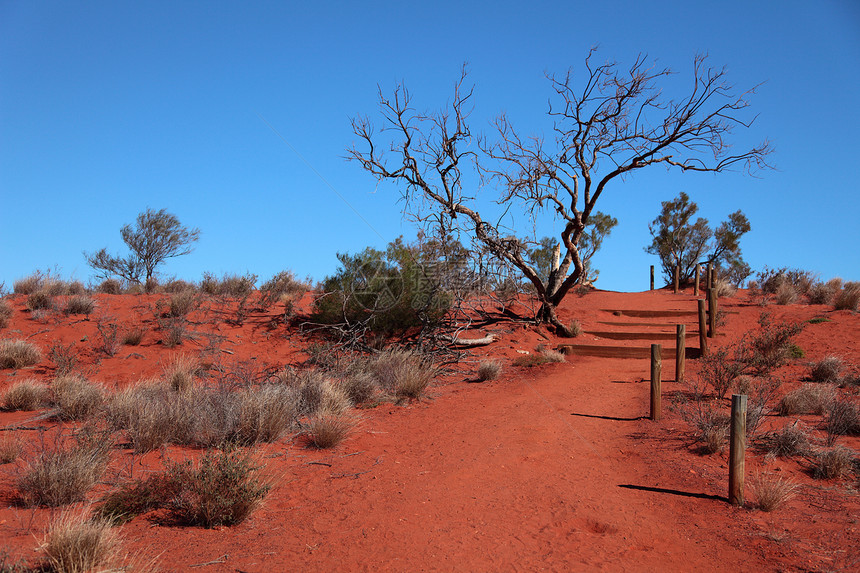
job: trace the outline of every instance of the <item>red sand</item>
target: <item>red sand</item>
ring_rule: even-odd
[[[664,360],[663,421],[648,421],[649,367],[648,360],[568,356],[568,362],[530,368],[513,366],[511,361],[541,343],[550,346],[565,342],[533,327],[503,321],[488,328],[501,337],[494,345],[473,350],[471,357],[437,382],[427,399],[407,405],[387,404],[363,411],[361,429],[334,450],[316,451],[288,439],[259,448],[268,473],[277,483],[260,509],[238,527],[211,529],[157,525],[143,515],[120,528],[128,552],[156,558],[163,571],[717,571],[854,571],[860,569],[857,482],[812,480],[804,460],[766,459],[752,448],[747,455],[747,477],[763,469],[791,477],[801,485],[796,498],[772,514],[727,504],[727,454],[700,455],[686,425],[670,407],[675,385],[673,360]],[[0,336],[29,339],[47,351],[53,343],[75,344],[88,377],[113,388],[158,375],[171,354],[204,352],[209,363],[252,360],[260,366],[303,362],[308,340],[297,331],[255,315],[241,327],[223,323],[226,313],[216,307],[196,314],[198,338],[172,350],[162,347],[155,323],[157,304],[164,296],[98,296],[99,310],[88,320],[55,314],[40,322],[22,310],[25,297],[14,297],[15,316]],[[779,320],[798,321],[825,315],[831,322],[808,324],[796,341],[807,354],[780,372],[786,379],[781,394],[798,385],[814,361],[835,353],[851,364],[860,365],[860,316],[818,305],[760,306],[744,291],[721,302],[729,320],[712,345],[726,344],[752,328],[763,309]],[[599,292],[569,297],[560,311],[562,319],[578,318],[587,331],[646,330],[650,327],[613,327],[604,321],[671,323],[674,319],[644,319],[612,315],[614,309],[696,309],[692,295],[661,291],[626,294]],[[31,562],[52,511],[23,508],[14,504],[13,468],[1,465],[0,545]],[[125,346],[110,359],[91,347],[98,341],[97,316],[124,324],[144,324],[150,329],[140,347]],[[132,457],[128,450],[117,450],[112,468],[116,477],[157,465],[161,453]],[[54,371],[48,359],[31,369],[0,371],[0,391],[27,375],[49,381]],[[477,363],[487,357],[502,359],[504,370],[499,380],[472,384]],[[576,344],[647,346],[649,341],[599,339],[585,333]],[[0,427],[35,424],[32,413],[0,413]],[[171,447],[165,454],[173,460],[197,454],[192,450]],[[779,427],[798,418],[768,415],[766,427]],[[35,443],[38,431],[20,430],[18,436]],[[860,439],[843,437],[839,443],[858,450]],[[820,425],[820,416],[798,416],[811,426]],[[696,375],[697,361],[687,361],[688,378]],[[688,333],[696,333],[695,317],[688,318]]]

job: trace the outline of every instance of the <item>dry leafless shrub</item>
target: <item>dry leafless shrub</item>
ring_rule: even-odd
[[[72,295],[66,302],[66,305],[64,311],[66,315],[91,315],[95,308],[95,301],[89,296],[85,294]]]
[[[111,527],[111,523],[101,519],[92,519],[82,511],[64,513],[51,524],[42,547],[45,553],[51,570],[57,573],[85,573],[93,571],[118,559],[119,536]]]
[[[838,400],[832,400],[825,414],[824,419],[825,428],[827,432],[827,445],[832,445],[838,436],[845,435],[860,435],[860,408],[854,403],[848,400]]]
[[[300,375],[295,383],[299,396],[299,416],[311,416],[318,413],[340,414],[352,408],[352,403],[344,387],[334,384],[331,379],[318,372],[311,371]]]
[[[840,445],[837,445],[831,448],[823,449],[816,453],[813,468],[813,477],[820,479],[838,479],[848,474],[852,471],[855,459],[855,453],[850,449]]]
[[[837,310],[846,310],[857,311],[860,304],[860,283],[853,282],[855,283],[846,283],[842,290],[836,295],[834,302],[834,308]]]
[[[159,328],[163,331],[162,344],[167,347],[172,348],[182,344],[185,339],[188,338],[188,333],[186,321],[183,317],[173,317],[163,320],[159,320]]]
[[[719,348],[700,358],[700,378],[707,384],[713,388],[717,397],[722,399],[735,382],[747,369],[747,365],[732,354],[732,350],[728,348]]]
[[[44,447],[28,461],[17,479],[17,488],[21,499],[27,506],[42,506],[55,507],[77,502],[83,500],[88,492],[101,478],[107,466],[111,444],[104,438],[100,443],[88,440],[82,440],[70,447],[65,440],[59,439],[53,446]]]
[[[48,311],[54,309],[54,298],[47,290],[39,290],[27,296],[26,307],[31,311],[36,311],[43,310]]]
[[[788,501],[793,498],[798,487],[796,483],[787,478],[768,473],[760,473],[751,480],[751,484],[757,500],[757,506],[763,511],[768,512],[776,510],[783,506]]]
[[[304,432],[310,442],[316,447],[321,449],[334,447],[340,443],[351,433],[357,422],[355,416],[350,414],[339,414],[320,412],[310,417],[306,423],[306,427]]]
[[[186,292],[194,292],[197,290],[197,286],[193,283],[179,279],[170,279],[158,288],[159,291],[170,294],[176,294]]]
[[[806,455],[810,452],[811,448],[808,429],[798,421],[787,425],[775,432],[769,434],[764,438],[764,443],[769,453],[774,456],[783,457],[801,456]]]
[[[777,289],[775,293],[775,302],[780,305],[786,305],[795,303],[798,300],[799,296],[798,292],[795,286],[787,282],[783,282]]]
[[[123,290],[123,285],[119,280],[115,279],[106,279],[99,284],[96,288],[96,291],[103,294],[116,295],[122,294]]]
[[[4,410],[15,411],[31,411],[39,409],[48,401],[49,388],[33,379],[26,379],[14,383],[5,393],[3,397],[2,404]]]
[[[145,329],[138,327],[128,329],[124,332],[122,342],[126,345],[135,346],[139,345],[142,341],[145,334]]]
[[[5,328],[8,324],[10,320],[13,313],[12,307],[4,300],[0,299],[0,329]]]
[[[0,369],[18,369],[27,367],[36,364],[42,360],[42,355],[40,350],[36,345],[22,340],[14,339],[2,339],[0,342]]]
[[[56,369],[55,376],[63,376],[72,372],[76,367],[78,363],[78,354],[74,346],[74,342],[67,345],[56,343],[49,349],[49,358],[54,364]]]
[[[271,484],[260,475],[261,465],[251,453],[235,449],[221,451],[207,451],[196,465],[189,461],[171,464],[159,481],[161,503],[168,511],[173,521],[188,525],[198,525],[209,528],[221,525],[233,525],[244,521],[260,504],[271,488]]]
[[[759,330],[743,337],[736,354],[736,360],[745,363],[749,369],[761,376],[768,376],[776,369],[786,364],[799,349],[793,343],[793,338],[802,331],[804,325],[800,323],[784,323],[774,324],[769,314],[763,313],[759,319]]]
[[[195,382],[195,378],[199,375],[201,367],[197,359],[190,355],[186,354],[181,354],[173,357],[169,363],[163,369],[163,377],[167,384],[175,391],[183,392],[192,388]]]
[[[478,380],[483,381],[494,380],[500,375],[502,367],[498,361],[482,361],[478,368]]]
[[[233,433],[232,440],[242,444],[252,445],[261,442],[273,442],[295,426],[297,422],[300,396],[296,388],[277,384],[268,384],[253,388],[248,388],[238,393],[239,411],[237,426]]]
[[[70,374],[55,378],[51,384],[52,403],[56,411],[56,418],[67,420],[85,420],[95,415],[100,409],[104,400],[104,391],[102,387],[89,381],[80,374]]]
[[[834,382],[838,381],[844,365],[842,360],[838,357],[834,356],[828,356],[815,364],[811,371],[811,379],[815,382]]]
[[[22,451],[22,446],[18,437],[13,434],[11,435],[8,433],[0,437],[0,464],[8,464],[17,460]]]
[[[120,330],[119,325],[115,322],[105,317],[100,317],[96,322],[96,326],[99,337],[96,348],[104,353],[108,356],[113,356],[121,349]]]
[[[836,398],[836,388],[828,384],[804,384],[788,393],[782,398],[778,405],[777,410],[780,415],[811,414],[822,414],[829,409],[830,405]]]
[[[371,369],[383,389],[399,399],[417,399],[423,395],[436,374],[436,370],[428,360],[418,354],[405,350],[388,350],[379,354],[370,364]]]
[[[720,411],[713,403],[704,401],[693,401],[682,406],[679,411],[683,419],[692,425],[694,439],[703,444],[703,449],[708,453],[717,453],[723,451],[729,432],[730,419],[729,415]]]

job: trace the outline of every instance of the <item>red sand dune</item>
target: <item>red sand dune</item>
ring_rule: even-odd
[[[156,558],[163,571],[853,571],[860,570],[860,505],[855,482],[813,480],[803,459],[768,459],[755,449],[747,453],[747,476],[766,468],[799,482],[798,496],[772,514],[727,504],[727,453],[702,456],[691,442],[688,425],[669,406],[676,390],[673,360],[663,360],[663,421],[647,420],[650,372],[648,359],[569,355],[566,362],[529,368],[511,365],[521,352],[568,342],[541,329],[504,321],[487,328],[500,336],[495,344],[471,350],[471,356],[439,379],[426,399],[406,405],[386,404],[364,410],[361,428],[334,450],[313,450],[287,439],[259,448],[268,473],[277,483],[259,510],[236,527],[211,529],[156,525],[144,514],[120,528],[128,552]],[[252,316],[242,327],[224,323],[217,308],[199,314],[196,338],[174,349],[163,348],[154,323],[160,296],[96,296],[99,310],[87,320],[55,314],[37,322],[23,309],[24,297],[13,297],[15,315],[0,337],[26,338],[46,351],[54,344],[75,344],[89,378],[113,389],[159,374],[163,363],[176,353],[204,353],[209,363],[252,360],[261,366],[304,362],[308,341],[297,329],[269,323],[271,317]],[[796,341],[806,355],[779,372],[785,379],[781,393],[798,386],[813,362],[833,353],[860,366],[860,315],[817,305],[759,306],[745,290],[735,297],[721,300],[728,321],[711,345],[726,345],[754,327],[763,309],[772,312],[776,320],[799,321],[825,315],[831,321],[807,325]],[[688,335],[698,332],[695,315],[641,317],[636,311],[695,311],[694,297],[665,291],[625,294],[596,291],[582,297],[570,296],[559,312],[563,320],[578,318],[586,331],[575,344],[649,348],[649,339],[600,337],[600,332],[672,332],[677,319],[686,324]],[[0,543],[14,556],[36,561],[35,549],[53,512],[20,507],[14,503],[13,468],[0,465]],[[95,350],[98,317],[124,324],[142,324],[149,329],[140,347],[125,347],[109,358]],[[174,460],[199,454],[195,449],[171,448],[140,457],[117,449],[112,467],[114,477],[158,467],[162,454]],[[49,380],[54,371],[47,359],[32,369],[0,372],[0,391],[26,375]],[[488,357],[502,360],[504,371],[498,380],[472,384],[478,362]],[[0,413],[0,427],[35,426],[34,413]],[[812,426],[821,425],[819,416],[779,417],[771,413],[764,424],[773,429],[799,418]],[[19,430],[18,434],[35,445],[39,431]],[[841,437],[839,443],[860,450],[859,438]],[[697,360],[687,361],[687,376],[696,377]],[[698,347],[696,336],[688,337],[687,346]],[[667,351],[675,344],[663,338]]]

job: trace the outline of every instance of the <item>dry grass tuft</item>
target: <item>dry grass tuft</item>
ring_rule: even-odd
[[[192,356],[185,354],[174,356],[169,364],[163,368],[163,377],[167,384],[175,391],[183,392],[189,390],[194,387],[196,377],[200,371],[200,366],[198,361]]]
[[[478,368],[478,379],[481,381],[487,381],[497,379],[501,372],[502,368],[501,364],[497,361],[482,361]]]
[[[66,305],[64,311],[67,315],[88,315],[92,314],[95,308],[95,301],[89,296],[85,294],[73,295],[66,301]]]
[[[832,400],[824,416],[825,428],[828,435],[827,441],[828,445],[832,445],[837,436],[846,435],[860,435],[860,408],[854,403],[848,400]]]
[[[188,422],[187,418],[179,419],[180,410],[173,401],[174,393],[163,384],[149,382],[126,388],[112,395],[107,405],[107,419],[112,429],[124,431],[133,449],[137,452],[143,453],[157,449],[171,441],[178,428],[182,428]]]
[[[541,353],[545,359],[545,362],[552,363],[560,363],[566,361],[564,354],[558,351],[551,349],[545,349],[541,351]]]
[[[13,411],[33,411],[39,409],[48,401],[49,388],[33,379],[25,379],[14,383],[5,393],[2,400],[2,406],[4,410]]]
[[[123,290],[123,285],[119,280],[115,279],[106,279],[99,284],[96,289],[98,293],[113,295],[117,295],[122,294]]]
[[[309,418],[306,425],[305,434],[314,446],[322,449],[334,447],[343,441],[351,432],[357,424],[357,420],[354,415],[342,414],[336,414],[321,412]]]
[[[196,293],[191,290],[187,290],[175,294],[170,297],[168,313],[166,314],[170,317],[183,317],[193,310],[197,301]]]
[[[794,423],[786,425],[781,429],[768,435],[765,440],[769,453],[776,456],[783,457],[800,456],[807,455],[811,449],[808,429],[796,420]]]
[[[99,442],[83,440],[68,448],[60,441],[52,447],[42,449],[33,459],[28,461],[17,480],[17,486],[21,500],[28,506],[42,506],[55,507],[77,502],[83,500],[88,492],[101,478],[107,465],[111,444],[107,439]]]
[[[815,364],[811,371],[811,379],[815,382],[837,382],[844,366],[843,362],[839,357],[833,356],[828,356]]]
[[[828,449],[824,449],[816,453],[813,469],[813,477],[820,479],[837,479],[849,474],[854,465],[854,453],[851,449],[838,445]]]
[[[836,296],[834,302],[834,306],[836,310],[846,310],[857,311],[860,304],[860,283],[847,283],[844,287]]]
[[[0,464],[7,464],[16,461],[21,454],[22,450],[22,446],[20,440],[14,435],[6,434],[0,437]]]
[[[255,388],[248,388],[238,394],[239,410],[237,425],[233,433],[232,440],[239,443],[251,445],[261,442],[273,442],[295,426],[297,422],[300,397],[299,391],[293,387],[275,384],[268,384]]]
[[[57,411],[56,417],[66,420],[84,420],[96,414],[102,406],[104,399],[104,391],[101,386],[90,382],[80,374],[69,374],[64,376],[57,377],[51,384],[51,389],[53,396],[52,402]]]
[[[10,320],[13,313],[12,307],[4,300],[0,299],[0,329],[5,328],[8,324]]]
[[[811,414],[823,414],[829,407],[831,403],[835,400],[837,392],[835,387],[829,384],[803,384],[803,385],[791,391],[784,396],[779,403],[777,410],[780,415]]]
[[[436,370],[428,360],[418,354],[405,350],[386,350],[378,355],[370,364],[371,370],[382,388],[393,395],[398,399],[417,399],[424,395],[427,388],[437,374]]]
[[[375,400],[380,390],[379,385],[373,375],[369,372],[358,369],[350,369],[339,378],[338,384],[354,404],[361,404],[371,402]]]
[[[126,345],[135,346],[139,345],[142,341],[145,334],[145,329],[139,327],[135,327],[128,330],[123,334],[122,342]]]
[[[775,300],[778,305],[786,305],[795,303],[798,300],[799,296],[797,289],[794,285],[788,282],[782,282],[777,288],[775,294]]]
[[[18,369],[34,365],[42,360],[42,355],[40,349],[33,344],[22,340],[4,339],[0,341],[0,369]]]
[[[31,311],[37,311],[42,310],[46,311],[54,309],[54,297],[46,290],[39,290],[28,295],[26,303],[26,307]]]
[[[798,487],[796,483],[784,477],[766,473],[761,473],[753,478],[751,484],[756,495],[758,507],[763,511],[768,512],[776,510],[781,507],[792,498],[793,498]]]
[[[91,519],[83,512],[70,512],[62,515],[50,526],[43,547],[52,571],[59,573],[84,573],[92,571],[113,561],[118,557],[119,537],[111,527],[111,523],[101,519]]]

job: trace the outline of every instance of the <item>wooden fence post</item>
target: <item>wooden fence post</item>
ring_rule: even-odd
[[[744,498],[745,458],[747,395],[732,395],[730,443],[729,488],[729,502],[734,505],[744,506]]]
[[[650,290],[654,290],[655,282],[655,269],[654,265],[650,265]]]
[[[674,269],[673,284],[674,290],[674,294],[678,294],[679,290],[679,274],[680,270],[678,265],[676,265]]]
[[[661,420],[661,378],[662,356],[662,348],[660,344],[651,344],[651,384],[650,407],[650,419],[656,421]]]
[[[715,289],[709,289],[708,294],[708,337],[713,338],[716,334],[716,318],[718,311],[718,303]]]
[[[707,334],[705,312],[705,299],[697,299],[699,330],[699,344],[701,357],[707,356],[708,348],[706,334]]]
[[[700,292],[700,283],[701,265],[696,263],[695,270],[694,296],[699,296]]]
[[[683,323],[676,325],[676,346],[675,383],[681,383],[684,381],[685,369],[685,349],[686,327]]]
[[[709,262],[707,265],[707,274],[706,278],[707,284],[707,289],[709,290],[713,289],[714,285],[714,271],[712,263]]]

